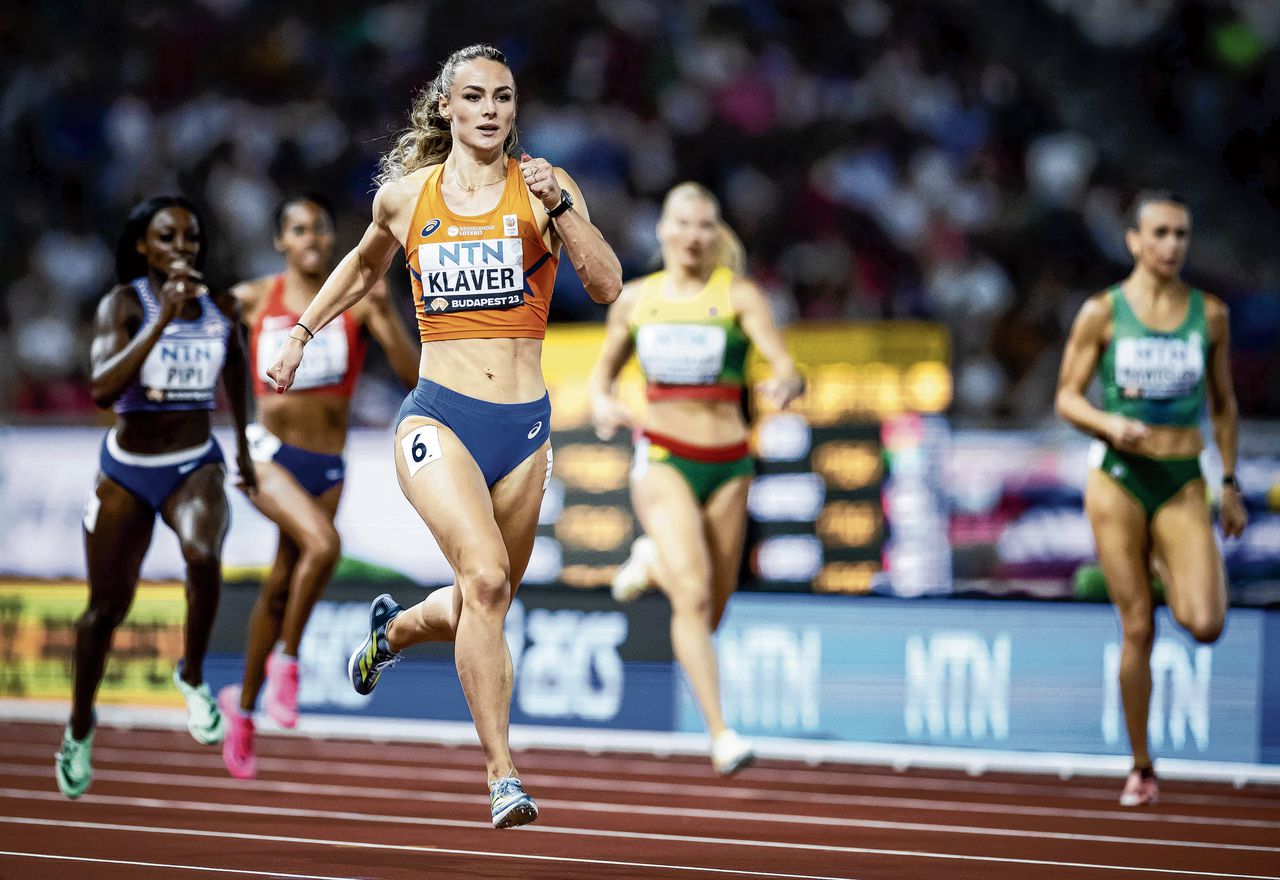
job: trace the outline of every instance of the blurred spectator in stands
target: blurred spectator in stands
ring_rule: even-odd
[[[484,36],[507,52],[522,84],[521,135],[533,150],[573,169],[629,278],[653,268],[658,198],[677,179],[699,179],[721,197],[727,221],[739,230],[777,321],[906,318],[941,319],[956,336],[957,414],[1032,422],[1050,417],[1051,400],[1032,391],[1061,341],[1061,312],[1129,262],[1115,247],[1119,208],[1140,184],[1104,162],[1085,134],[1065,129],[1016,69],[981,52],[980,44],[938,0],[814,0],[804,4],[751,0],[675,6],[655,0],[509,5],[486,15]],[[71,27],[65,7],[45,4],[0,18],[0,330],[14,356],[3,414],[39,412],[80,420],[85,340],[107,235],[140,196],[177,189],[207,206],[217,263],[207,268],[213,280],[255,276],[273,267],[278,256],[263,247],[277,194],[321,184],[336,195],[339,229],[360,229],[368,211],[374,167],[414,85],[430,78],[446,49],[477,35],[466,3],[316,1],[303,19],[284,3],[205,0],[176,9],[130,0],[122,4],[76,4]],[[1042,0],[1113,51],[1145,52],[1150,94],[1171,127],[1202,144],[1241,181],[1280,203],[1280,77],[1276,74],[1280,4],[1263,0]],[[571,273],[561,273],[552,308],[556,321],[601,319]],[[1243,266],[1234,277],[1196,279],[1220,293],[1275,290],[1276,278]],[[1252,376],[1276,372],[1275,353],[1241,350]],[[381,395],[356,409],[355,419],[378,423],[390,416]],[[1280,414],[1276,395],[1241,396],[1246,412]],[[407,284],[394,272],[389,280],[407,310]]]

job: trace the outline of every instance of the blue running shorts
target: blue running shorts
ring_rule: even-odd
[[[119,448],[114,427],[104,439],[100,453],[101,472],[157,511],[167,499],[189,475],[205,464],[225,464],[221,448],[212,436],[205,444],[187,450],[153,455],[127,452]]]
[[[486,482],[490,488],[540,448],[549,439],[551,408],[548,394],[535,401],[513,404],[492,403],[467,396],[421,377],[419,383],[403,402],[396,421],[397,427],[406,417],[421,416],[431,418],[452,430],[479,466]],[[412,448],[412,435],[406,439],[406,449]]]
[[[284,443],[259,424],[249,425],[246,432],[250,445],[250,456],[255,461],[276,463],[285,469],[305,491],[314,497],[318,497],[345,479],[345,464],[342,455],[315,452]]]

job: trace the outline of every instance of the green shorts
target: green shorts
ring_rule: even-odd
[[[700,505],[705,505],[714,493],[725,484],[739,477],[752,477],[755,473],[755,465],[745,442],[725,447],[696,447],[665,436],[645,432],[637,442],[632,476],[638,476],[650,462],[659,462],[672,466],[688,483]]]
[[[1189,482],[1202,477],[1198,457],[1184,458],[1158,459],[1121,452],[1099,441],[1091,452],[1091,464],[1112,478],[1136,500],[1149,520]]]

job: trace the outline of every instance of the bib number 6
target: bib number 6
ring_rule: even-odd
[[[411,432],[402,438],[400,442],[401,450],[408,476],[412,477],[424,466],[442,457],[438,427],[433,425],[428,425]]]

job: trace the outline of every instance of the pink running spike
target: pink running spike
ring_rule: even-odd
[[[1144,778],[1140,770],[1134,769],[1127,777],[1120,799],[1120,805],[1128,807],[1134,807],[1158,804],[1159,796],[1158,783],[1155,775],[1149,775]]]
[[[224,764],[232,776],[238,779],[250,779],[256,776],[256,758],[254,748],[254,725],[251,717],[243,712],[240,707],[241,686],[237,685],[228,685],[220,690],[217,699],[219,708],[227,721],[227,732],[222,745],[222,753]]]
[[[297,659],[274,651],[268,658],[266,664],[267,687],[264,697],[265,711],[268,717],[283,728],[295,728],[298,718],[299,667]]]

